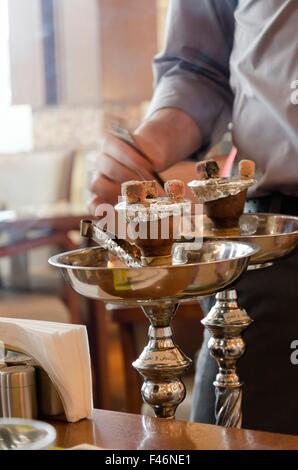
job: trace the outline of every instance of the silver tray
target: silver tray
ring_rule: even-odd
[[[49,263],[56,267],[60,268],[65,278],[75,291],[87,297],[113,303],[148,303],[163,299],[180,300],[213,293],[228,287],[246,270],[250,257],[256,253],[257,248],[247,243],[222,240],[206,242],[200,249],[193,249],[185,249],[184,256],[186,260],[185,264],[160,266],[152,266],[137,268],[130,268],[119,264],[118,260],[111,258],[107,250],[99,247],[77,250],[56,255],[50,258]]]
[[[214,230],[212,222],[207,216],[204,216],[204,238],[207,240],[229,240],[238,241],[255,244],[260,249],[250,258],[250,264],[263,264],[275,261],[284,257],[291,253],[298,246],[298,217],[292,216],[261,213],[255,214],[243,214],[240,219],[239,229]]]

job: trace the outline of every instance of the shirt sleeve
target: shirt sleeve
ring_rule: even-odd
[[[234,11],[238,2],[234,0],[170,0],[167,20],[165,49],[154,58],[154,70],[155,90],[148,112],[149,117],[160,108],[171,107],[180,108],[196,121],[202,133],[203,139],[202,147],[206,148],[220,139],[231,118],[233,99],[233,94],[229,84],[229,60],[233,44],[234,32]]]

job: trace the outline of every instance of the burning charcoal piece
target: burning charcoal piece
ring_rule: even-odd
[[[135,203],[141,203],[145,201],[146,199],[146,188],[144,182],[138,181],[127,181],[127,182],[121,184],[121,192],[122,196],[127,202],[132,204]]]
[[[216,161],[212,160],[206,160],[208,161],[203,161],[198,163],[196,167],[196,168],[198,175],[198,179],[202,179],[217,178],[219,177],[219,167]]]
[[[150,181],[144,181],[143,183],[145,187],[146,194],[146,198],[150,199],[154,199],[157,198],[158,195],[157,182],[154,180]]]
[[[183,181],[175,179],[171,180],[169,180],[165,183],[164,187],[165,193],[166,191],[167,196],[176,201],[177,200],[182,199],[185,195],[185,185]]]
[[[241,179],[247,179],[254,178],[255,174],[255,165],[254,161],[250,160],[241,160],[239,163],[239,174]]]

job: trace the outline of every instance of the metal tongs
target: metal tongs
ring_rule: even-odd
[[[117,238],[119,237],[106,231],[101,228],[90,220],[84,219],[80,223],[80,233],[82,237],[90,238],[103,248],[108,250],[111,254],[115,256],[127,266],[133,268],[142,267],[141,260],[141,254],[139,249],[134,245],[125,240]]]

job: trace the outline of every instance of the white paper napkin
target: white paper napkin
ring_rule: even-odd
[[[86,417],[90,417],[93,409],[91,367],[89,348],[86,326],[51,322],[19,319],[0,317],[0,340],[6,344],[19,349],[33,357],[46,372],[56,387],[62,401],[67,421],[75,422]]]

